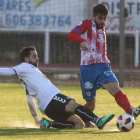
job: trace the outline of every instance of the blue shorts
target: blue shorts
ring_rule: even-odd
[[[109,65],[110,64],[103,63],[102,64],[90,65],[81,65],[80,68],[80,78],[81,86],[83,97],[86,101],[90,101],[90,100],[94,99],[94,97],[96,94],[96,90],[100,88],[103,88],[101,84],[112,82],[117,82],[118,84],[118,81],[111,69]]]

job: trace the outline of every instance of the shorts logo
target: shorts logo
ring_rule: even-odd
[[[68,99],[72,99],[70,97],[66,97]]]
[[[84,85],[85,89],[92,89],[93,88],[93,84],[89,83],[91,82],[86,82]]]
[[[91,96],[91,92],[86,92],[86,94],[89,98]]]
[[[108,76],[112,75],[112,71],[104,71],[104,74]]]
[[[63,103],[67,102],[66,101],[65,99],[55,96],[53,99]]]

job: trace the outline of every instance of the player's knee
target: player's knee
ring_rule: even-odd
[[[90,101],[87,101],[87,107],[90,111],[94,111],[95,108],[96,96],[93,97],[95,98]]]
[[[70,100],[66,106],[65,109],[65,111],[69,113],[70,114],[74,114],[74,112],[78,105],[79,106],[79,104],[77,104],[74,100]]]
[[[120,92],[120,88],[116,86],[116,87],[111,88],[109,92],[110,92],[110,94],[114,96],[116,92],[117,93],[119,90]]]
[[[78,129],[83,129],[85,126],[84,122],[80,121],[77,123],[75,123],[75,127],[73,128]]]
[[[95,107],[95,105],[88,105],[88,108],[90,111],[94,111]]]
[[[95,110],[95,106],[92,106],[91,111],[94,111]]]

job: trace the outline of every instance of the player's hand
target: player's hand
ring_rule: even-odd
[[[82,42],[80,47],[81,47],[82,52],[83,51],[87,51],[88,49],[88,45],[86,41],[84,42]]]
[[[41,123],[40,121],[35,121],[35,126],[39,128]]]

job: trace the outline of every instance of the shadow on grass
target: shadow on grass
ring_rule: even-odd
[[[53,133],[53,135],[57,134],[55,135],[62,134],[69,134],[73,133],[78,134],[78,133],[85,134],[87,133],[88,135],[88,133],[93,134],[101,134],[116,133],[121,133],[118,131],[108,131],[110,132],[100,130],[90,131],[92,130],[88,131],[87,129],[83,130],[66,129],[48,129],[44,130],[32,128],[15,128],[11,129],[7,128],[0,128],[0,136],[10,136],[25,135],[47,135],[45,134],[50,135],[48,134],[52,135]]]
[[[58,129],[48,129],[44,130],[32,128],[15,128],[11,129],[7,128],[3,128],[3,130],[1,127],[0,132],[0,136],[10,136],[25,135],[37,135],[50,134],[48,133],[53,134],[55,134],[56,133],[57,135],[60,130]]]
[[[79,132],[81,133],[85,133],[98,134],[103,134],[116,133],[122,133],[118,131],[107,131],[109,132],[100,130],[98,132],[96,131],[97,132],[91,131],[86,132],[88,131],[85,132]]]

